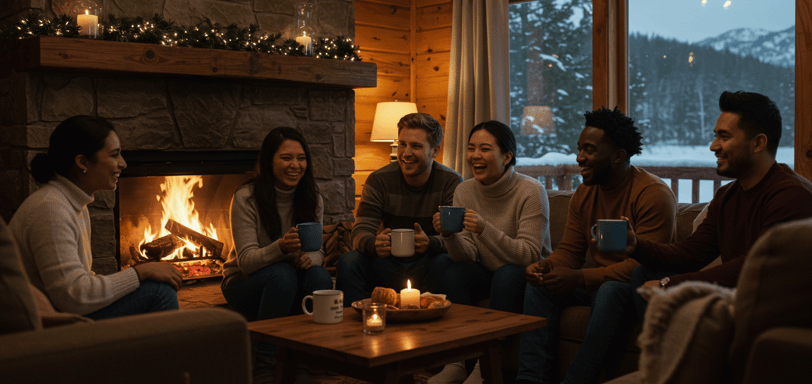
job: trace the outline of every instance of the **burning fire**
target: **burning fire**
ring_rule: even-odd
[[[218,240],[217,232],[212,223],[205,229],[199,220],[199,215],[195,208],[195,203],[191,200],[194,196],[193,188],[203,188],[203,178],[199,176],[167,176],[160,186],[162,193],[155,196],[162,206],[162,216],[159,231],[153,231],[150,224],[144,232],[144,239],[139,243],[137,248],[143,257],[148,257],[140,246],[154,240],[171,234],[165,226],[170,219],[210,238]],[[183,240],[186,244],[176,249],[169,255],[162,257],[162,260],[178,260],[185,258],[183,253],[199,256],[198,246],[188,236]]]

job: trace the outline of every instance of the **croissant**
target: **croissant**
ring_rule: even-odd
[[[396,291],[394,289],[381,287],[375,287],[372,293],[371,297],[371,301],[374,302],[387,304],[397,306],[398,299]]]

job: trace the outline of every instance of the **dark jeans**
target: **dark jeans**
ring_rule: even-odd
[[[472,305],[481,300],[489,298],[489,308],[504,311],[516,313],[522,313],[523,301],[526,281],[525,274],[525,268],[517,265],[505,265],[492,272],[478,263],[453,262],[447,269],[442,279],[441,289],[443,293],[447,294],[447,299],[454,303]]]
[[[177,294],[175,290],[168,284],[151,280],[144,280],[136,290],[128,294],[104,308],[85,316],[96,320],[126,316],[154,312],[170,310],[175,310],[179,309]]]
[[[302,313],[301,306],[302,299],[316,290],[332,289],[332,280],[330,274],[324,267],[314,266],[307,270],[300,270],[286,262],[279,262],[267,266],[248,276],[239,272],[224,279],[221,286],[224,297],[230,305],[239,311],[255,317],[256,320],[260,320],[283,317]]]
[[[677,274],[669,271],[657,270],[648,268],[640,264],[633,272],[631,276],[631,284],[634,288],[633,293],[634,303],[639,322],[643,323],[645,313],[648,302],[635,290],[648,281],[653,280],[661,280],[662,278],[672,276]]]
[[[301,303],[304,297],[316,290],[332,289],[332,280],[329,272],[323,266],[314,266],[306,270],[301,270],[286,262],[278,262],[267,266],[249,275],[239,272],[224,279],[221,285],[221,289],[225,298],[230,305],[239,311],[255,317],[258,320],[276,318],[303,313],[301,309]],[[274,346],[260,342],[257,346],[257,353],[267,360],[274,354]]]
[[[387,287],[399,291],[407,286],[407,280],[411,280],[412,286],[424,292],[444,293],[439,284],[446,269],[452,262],[447,253],[431,255],[415,256],[407,258],[389,257],[368,257],[357,251],[351,251],[342,255],[336,263],[336,289],[343,291],[344,295],[344,305],[349,306],[355,301],[366,299],[366,292],[370,292],[376,287]]]
[[[521,335],[518,378],[538,383],[550,383],[557,382],[557,357],[560,317],[562,309],[571,306],[592,306],[591,316],[584,342],[569,368],[564,383],[591,383],[597,380],[604,366],[614,370],[615,360],[610,358],[619,356],[628,333],[634,323],[634,315],[632,303],[632,287],[629,283],[607,282],[594,292],[587,292],[582,288],[562,294],[553,294],[543,287],[534,287],[527,283],[524,302],[524,314],[547,318],[547,326],[536,330],[526,332]],[[612,360],[612,364],[606,364],[608,360]]]

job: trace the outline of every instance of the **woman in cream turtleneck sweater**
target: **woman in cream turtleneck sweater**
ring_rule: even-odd
[[[544,185],[540,181],[514,171],[516,146],[515,138],[509,127],[499,121],[488,121],[474,127],[469,136],[466,159],[474,177],[463,182],[454,191],[453,205],[466,208],[463,231],[444,237],[450,258],[455,261],[446,271],[442,283],[443,291],[451,302],[470,305],[489,297],[489,308],[522,314],[523,296],[526,282],[524,272],[526,266],[552,253],[549,228],[549,203]],[[430,379],[430,383],[460,382],[466,378],[466,371],[461,362],[447,365],[443,372]],[[440,216],[438,212],[433,218],[433,226],[441,233]]]

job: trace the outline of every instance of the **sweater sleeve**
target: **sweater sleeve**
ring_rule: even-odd
[[[27,220],[25,240],[29,245],[46,292],[54,307],[61,311],[84,315],[92,313],[109,305],[138,288],[140,284],[135,270],[131,268],[109,275],[97,275],[90,271],[90,265],[83,262],[82,258],[85,253],[90,257],[90,224],[86,207],[79,215],[65,202],[47,199],[32,210]],[[87,231],[87,235],[83,237],[82,231]]]
[[[516,202],[521,206],[518,210],[520,214],[517,225],[518,230],[515,238],[511,238],[502,231],[489,223],[487,223],[482,234],[478,236],[481,243],[490,250],[491,254],[498,258],[501,264],[509,264],[525,266],[540,260],[542,253],[542,241],[545,240],[544,230],[549,224],[549,214],[544,212],[544,204],[548,199],[543,185],[539,183],[535,188],[524,196],[524,201]]]
[[[776,224],[812,217],[812,196],[804,187],[797,186],[778,191],[766,201],[764,219],[758,232],[759,237]],[[702,270],[697,270],[713,260],[712,255],[718,255],[718,252],[696,260],[696,264],[682,266],[692,272],[684,273],[670,277],[669,287],[689,280],[710,282],[729,287],[736,287],[740,273],[746,258],[746,254],[738,255],[731,259],[725,260],[722,264]]]
[[[632,212],[631,223],[634,227],[636,236],[640,239],[661,243],[668,243],[672,241],[675,234],[676,216],[676,200],[674,194],[665,184],[651,184],[642,190]],[[639,266],[639,262],[632,258],[626,258],[622,261],[603,267],[582,269],[587,291],[595,290],[605,281],[614,281],[629,282],[634,269]]]
[[[259,221],[259,216],[255,205],[249,201],[250,192],[248,188],[243,188],[237,191],[232,201],[230,217],[232,234],[236,252],[237,263],[244,274],[249,275],[268,265],[281,261],[285,258],[285,254],[279,249],[278,238],[264,248],[259,246],[258,232],[260,234]]]
[[[324,263],[324,256],[325,258],[324,249],[323,243],[321,248],[317,251],[310,252],[306,252],[306,253],[313,263],[313,265],[322,266]],[[318,200],[317,213],[316,211],[318,221],[323,224],[323,211],[324,211],[322,195],[318,195]]]

